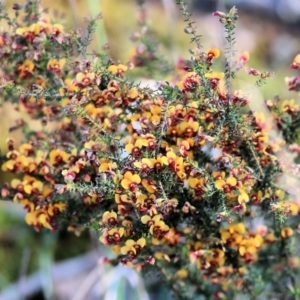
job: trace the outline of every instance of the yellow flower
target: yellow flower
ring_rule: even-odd
[[[56,73],[60,73],[62,70],[66,62],[66,60],[64,59],[59,59],[61,60],[56,59],[52,59],[48,62],[47,67],[47,69],[52,72]]]
[[[190,177],[188,181],[189,186],[193,189],[200,189],[202,190],[204,186],[205,180],[205,178],[203,177],[198,178]]]
[[[166,254],[162,252],[155,252],[154,256],[155,256],[156,259],[161,260],[166,260],[164,261],[169,262],[171,261],[170,257]]]
[[[27,76],[32,74],[35,66],[33,62],[31,60],[27,59],[26,59],[23,64],[21,64],[18,68],[19,73],[21,78],[23,78],[27,77]]]
[[[65,152],[65,151],[58,149],[53,149],[49,154],[50,163],[55,166],[56,165],[66,162],[70,156],[70,155]]]
[[[276,189],[275,194],[276,199],[280,199],[280,200],[284,198],[285,196],[285,192],[282,190],[277,190]]]
[[[299,105],[297,104],[295,104],[295,100],[293,99],[289,100],[282,101],[284,102],[281,105],[281,110],[284,112],[290,113],[294,113],[298,112],[299,108]]]
[[[115,162],[105,159],[101,159],[100,163],[99,172],[103,172],[112,171],[116,169],[117,169],[117,164]]]
[[[64,32],[64,28],[63,25],[59,24],[52,24],[51,27],[51,33],[57,34],[62,33]]]
[[[7,171],[13,171],[15,169],[16,165],[16,161],[12,160],[10,160],[6,161],[5,163],[3,163],[1,167],[2,171],[6,172]]]
[[[127,240],[125,244],[126,245],[121,248],[121,253],[124,255],[135,256],[139,254],[142,248],[144,248],[146,244],[146,242],[145,238],[140,238],[139,240],[135,241],[131,239]]]
[[[186,151],[190,149],[190,145],[188,140],[184,140],[182,141],[181,141],[179,145],[177,146],[179,146],[179,150],[180,154],[184,157],[188,157],[189,155],[188,151]]]
[[[108,67],[108,71],[112,73],[113,74],[120,76],[123,76],[124,74],[128,69],[128,67],[127,66],[122,64],[117,64],[119,65],[112,65]]]
[[[160,215],[155,215],[155,216],[151,218],[150,216],[146,215],[144,215],[141,219],[142,223],[147,225],[149,227],[149,232],[158,238],[162,238],[168,231],[169,230],[169,226],[164,223],[160,218],[161,218]]]
[[[153,168],[154,167],[153,164],[154,159],[153,161],[153,159],[143,158],[141,162],[134,162],[134,166],[138,168],[143,170],[147,170],[148,172],[148,170]]]
[[[123,236],[125,232],[125,229],[123,228],[115,228],[108,230],[106,227],[103,231],[103,235],[99,238],[100,241],[106,245],[110,245],[115,244],[119,242]]]
[[[162,163],[166,165],[170,165],[175,164],[175,159],[177,158],[176,154],[172,151],[168,151],[165,157],[164,155],[161,159]]]
[[[188,277],[188,271],[185,269],[181,269],[179,270],[175,273],[175,277],[182,279],[184,279]]]
[[[261,235],[260,234],[256,234],[253,236],[248,236],[243,239],[240,243],[239,250],[240,255],[248,262],[252,262],[257,260],[257,252],[261,247],[263,243],[263,239]]]
[[[116,212],[112,211],[111,212],[107,211],[105,212],[104,213],[102,217],[102,222],[105,223],[110,224],[108,225],[116,226],[118,223],[118,217]]]
[[[135,99],[140,95],[137,89],[135,88],[131,88],[127,93],[127,97],[132,98],[130,99]]]
[[[179,133],[187,137],[191,137],[195,135],[197,132],[199,128],[199,123],[195,121],[189,122],[183,121],[185,122],[181,122],[178,126],[177,129]]]
[[[85,72],[83,73],[81,72],[76,75],[76,81],[77,85],[87,86],[91,85],[93,81],[95,78],[95,73],[93,72],[89,73]]]
[[[23,208],[27,210],[27,212],[31,212],[34,211],[35,207],[34,203],[30,201],[27,199],[22,199],[18,202],[23,206]]]
[[[151,218],[149,215],[145,215],[141,217],[141,221],[142,223],[147,225],[147,226],[151,227],[155,222],[160,221],[161,217],[160,215],[156,215]]]
[[[23,143],[25,144],[21,144],[19,148],[19,152],[22,154],[26,155],[27,156],[31,155],[33,152],[33,147],[32,145],[28,143]]]
[[[30,212],[25,216],[25,220],[27,224],[38,227],[41,226],[49,229],[52,230],[52,227],[49,222],[50,221],[49,218],[42,209],[38,209]]]
[[[232,233],[244,234],[246,232],[246,228],[244,223],[237,223],[235,224],[230,224],[229,227],[229,232]]]
[[[127,171],[124,175],[122,180],[121,183],[122,187],[126,190],[129,190],[133,192],[137,190],[137,186],[141,181],[141,179],[139,175],[137,174],[133,174],[129,171]]]
[[[294,69],[300,69],[300,54],[297,54],[292,63],[291,67]]]
[[[21,35],[24,36],[24,37],[32,40],[34,37],[40,33],[40,26],[37,24],[33,24],[29,27],[25,27],[17,28],[16,33],[17,35]]]
[[[219,267],[224,265],[225,261],[225,252],[220,249],[212,249],[205,254],[206,262],[207,264],[208,262],[209,266],[215,267]]]
[[[47,211],[47,213],[51,216],[53,216],[60,213],[65,210],[67,206],[66,203],[62,202],[60,202],[53,204],[49,204]]]
[[[241,188],[239,189],[239,193],[238,200],[239,204],[241,204],[249,201],[249,197],[245,190]]]
[[[237,185],[237,179],[231,176],[227,178],[226,181],[222,179],[217,180],[215,183],[215,187],[220,190],[224,190],[225,193],[229,192],[229,191]]]
[[[146,139],[140,138],[136,140],[134,144],[130,143],[128,143],[125,147],[125,149],[128,154],[132,154],[135,157],[141,156],[142,153],[141,150],[143,146],[147,147],[148,145],[148,141]]]
[[[223,72],[219,73],[215,72],[210,72],[212,73],[207,73],[206,72],[205,77],[212,79],[216,79],[220,80],[224,78],[225,74]]]
[[[143,179],[142,182],[143,187],[150,193],[153,193],[157,191],[156,182],[153,180],[147,179]]]
[[[157,197],[153,194],[148,195],[140,194],[138,196],[137,194],[137,199],[136,204],[140,207],[142,208],[145,207],[148,209],[154,205],[156,198]]]
[[[178,82],[177,85],[179,88],[185,92],[192,92],[200,85],[201,79],[198,74],[197,74],[194,72],[189,72],[184,76],[183,80]]]
[[[153,166],[157,172],[160,172],[162,170],[164,162],[163,161],[163,156],[159,156],[157,157],[155,158],[157,159],[153,159]]]

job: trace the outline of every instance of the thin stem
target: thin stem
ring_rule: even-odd
[[[197,27],[195,26],[195,22],[191,20],[192,13],[189,13],[187,5],[185,1],[183,0],[177,0],[177,3],[180,7],[181,12],[182,10],[182,14],[185,18],[184,20],[187,24],[187,28],[186,26],[185,31],[186,33],[192,35],[191,42],[195,42],[196,46],[199,51],[202,47],[201,42],[201,35],[198,35],[196,31]]]

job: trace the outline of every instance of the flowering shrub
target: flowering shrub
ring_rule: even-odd
[[[1,83],[3,100],[12,102],[16,110],[27,113],[31,119],[40,120],[40,128],[32,128],[30,121],[18,120],[11,130],[23,129],[24,141],[20,146],[12,139],[7,139],[8,151],[3,158],[2,170],[17,175],[1,189],[2,198],[19,203],[27,212],[25,221],[39,231],[45,228],[54,232],[63,226],[78,233],[86,226],[99,231],[101,242],[112,247],[116,256],[113,260],[103,259],[106,263],[127,265],[142,271],[147,270],[159,272],[175,294],[183,298],[202,295],[208,299],[230,299],[239,292],[248,293],[254,300],[257,295],[262,295],[263,299],[295,299],[300,295],[299,282],[299,259],[296,254],[298,245],[299,201],[291,195],[291,189],[280,185],[277,179],[286,172],[296,172],[280,158],[287,150],[287,144],[296,159],[300,152],[297,142],[300,116],[298,104],[293,100],[267,100],[266,105],[275,121],[272,126],[264,114],[249,110],[250,93],[233,90],[232,85],[236,73],[242,70],[255,77],[257,86],[263,85],[271,73],[258,71],[247,66],[249,58],[248,51],[236,56],[233,46],[237,12],[234,7],[229,13],[215,12],[214,14],[224,26],[228,45],[223,54],[219,49],[202,49],[201,40],[182,0],[177,1],[187,23],[186,32],[196,47],[189,60],[180,59],[172,72],[173,77],[158,83],[157,88],[143,87],[136,81],[130,79],[131,69],[141,67],[150,72],[168,64],[159,56],[152,36],[145,29],[137,38],[138,44],[132,53],[128,64],[112,61],[105,52],[88,54],[87,48],[99,17],[89,20],[87,37],[82,37],[79,30],[66,31],[62,25],[52,23],[36,1],[28,1],[24,6],[14,5],[16,18],[12,19],[2,10],[0,18],[6,20],[11,29],[0,33]],[[299,91],[299,77],[286,78],[289,90]],[[213,63],[222,57],[227,61],[223,72],[216,71]],[[292,63],[292,68],[300,70],[300,55]],[[282,131],[282,139],[274,138],[274,132]],[[143,14],[140,21],[144,27]]]

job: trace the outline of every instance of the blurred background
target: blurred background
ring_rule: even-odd
[[[86,230],[78,237],[63,230],[57,233],[42,232],[38,233],[24,223],[24,212],[17,204],[0,201],[0,300],[27,299],[64,299],[68,300],[95,299],[170,299],[165,286],[157,284],[157,278],[149,277],[143,282],[133,270],[120,267],[112,269],[102,266],[98,263],[101,256],[111,256],[109,250],[99,244],[97,234]],[[215,48],[224,48],[224,33],[217,17],[212,17],[212,12],[217,10],[226,11],[234,5],[239,9],[239,19],[236,34],[236,49],[238,54],[248,49],[250,53],[249,66],[264,71],[275,71],[275,76],[268,84],[258,91],[252,86],[254,94],[251,104],[255,110],[263,109],[263,100],[276,96],[273,86],[276,86],[276,93],[283,99],[289,99],[295,96],[286,90],[284,78],[296,75],[295,71],[290,69],[291,62],[300,49],[300,1],[287,0],[187,0],[203,42],[204,49]],[[62,22],[67,30],[75,27],[85,28],[84,18],[102,12],[104,19],[100,23],[90,50],[99,50],[102,45],[108,42],[110,47],[109,52],[112,58],[126,63],[134,45],[129,38],[138,30],[137,21],[137,6],[135,0],[42,0],[43,6],[50,8],[49,15],[57,22]],[[174,0],[145,0],[149,26],[154,31],[161,44],[160,49],[174,65],[178,57],[189,58],[189,49],[193,47],[189,42],[189,37],[182,32],[185,26]],[[9,136],[8,129],[19,116],[10,105],[6,104],[0,108],[0,149],[5,153],[5,140]],[[249,80],[245,81],[245,73],[237,75],[236,88],[249,88]],[[11,11],[12,5],[16,0],[0,1]],[[0,173],[0,183],[11,180],[7,174]],[[19,132],[13,134],[17,141],[22,139]]]

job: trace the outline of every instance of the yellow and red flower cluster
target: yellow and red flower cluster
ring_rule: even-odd
[[[64,49],[74,50],[76,43],[84,43],[76,33],[64,34],[62,26],[40,19],[36,23],[24,25],[11,34],[10,39],[15,46],[12,51],[1,58],[3,71],[8,82],[17,76],[16,85],[20,94],[15,100],[17,109],[26,111],[31,118],[40,120],[40,128],[32,128],[32,122],[21,121],[12,129],[23,128],[25,142],[18,147],[9,138],[8,150],[2,170],[19,176],[2,187],[2,197],[20,203],[27,211],[26,222],[40,231],[43,227],[54,231],[67,222],[70,228],[93,223],[100,227],[100,242],[110,246],[117,255],[116,261],[140,270],[151,263],[169,279],[201,285],[200,278],[208,279],[220,295],[230,289],[229,282],[235,282],[237,288],[243,289],[243,279],[269,250],[274,258],[273,265],[288,255],[288,242],[296,238],[299,201],[287,199],[288,194],[276,185],[275,178],[280,173],[281,165],[275,154],[284,147],[284,142],[269,138],[271,129],[264,114],[252,112],[247,106],[249,99],[240,91],[230,91],[224,79],[228,80],[228,75],[213,69],[214,60],[220,57],[221,51],[214,48],[204,52],[196,52],[193,60],[179,63],[175,77],[153,89],[143,87],[129,80],[131,66],[115,63],[104,55],[97,56],[91,61],[76,61],[67,64]],[[294,139],[293,130],[299,119],[298,104],[292,99],[279,106],[268,100],[267,104],[288,142]],[[249,59],[249,53],[245,51],[235,62],[236,72],[243,68]],[[279,218],[291,216],[290,224],[283,226],[277,223],[274,213]],[[232,12],[225,18],[224,14],[216,12],[223,23],[233,17]],[[132,64],[143,65],[135,52]],[[285,253],[280,255],[274,250],[277,245]],[[297,69],[298,60],[297,56],[292,67]],[[36,47],[43,41],[48,47]],[[17,44],[21,36],[24,40],[22,45]],[[288,83],[294,88],[296,79]],[[17,56],[19,64],[12,64]],[[0,47],[9,40],[4,38]],[[28,48],[35,50],[29,55]]]

